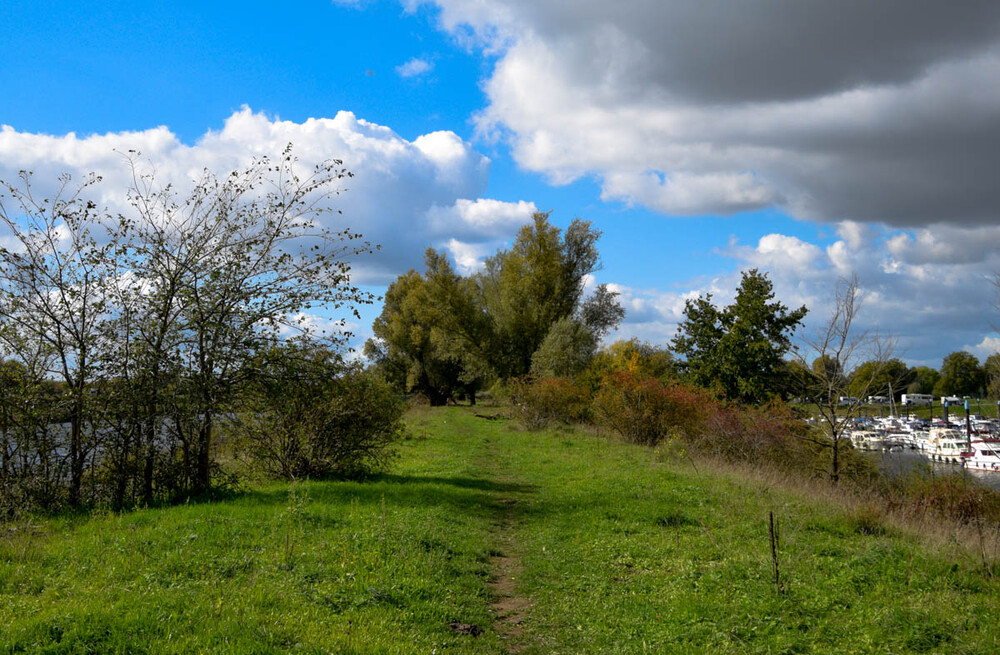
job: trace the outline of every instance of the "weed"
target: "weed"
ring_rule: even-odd
[[[858,534],[869,536],[882,536],[887,532],[881,510],[876,504],[868,502],[860,504],[851,510],[848,516],[848,521],[853,531]]]

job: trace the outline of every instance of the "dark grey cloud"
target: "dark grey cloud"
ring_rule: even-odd
[[[967,57],[992,44],[1000,27],[1000,4],[991,1],[955,2],[900,0],[841,0],[833,1],[773,0],[753,2],[705,2],[701,0],[662,2],[651,0],[634,8],[616,3],[600,3],[608,21],[640,40],[650,51],[642,77],[671,93],[710,103],[786,101],[825,95],[835,91],[865,86],[906,83],[921,76],[928,67],[939,61]]]
[[[500,54],[485,87],[490,102],[480,117],[480,127],[507,135],[519,164],[561,182],[592,174],[603,180],[605,197],[643,204],[666,214],[728,213],[772,205],[783,206],[797,216],[824,221],[857,220],[912,227],[939,222],[986,224],[998,220],[1000,186],[995,183],[1000,157],[1000,3],[993,1],[945,2],[925,0],[753,0],[726,2],[695,0],[579,0],[437,0],[446,29],[470,28]]]
[[[485,14],[481,8],[492,4],[476,2],[477,11],[472,11],[465,0],[438,0],[455,21],[469,21],[479,28],[493,22],[515,33],[526,28],[539,37],[583,53],[601,42],[601,32],[616,29],[649,54],[631,69],[618,71],[621,80],[659,87],[672,96],[678,95],[712,103],[733,103],[800,99],[861,86],[908,83],[937,62],[968,57],[995,44],[1000,26],[1000,4],[989,0],[942,2],[938,0],[765,0],[718,2],[699,0],[635,0],[609,3],[604,0],[580,0],[570,3],[553,0],[516,0]],[[579,75],[597,81],[608,69],[600,65],[604,54],[597,47],[589,64],[577,67]]]

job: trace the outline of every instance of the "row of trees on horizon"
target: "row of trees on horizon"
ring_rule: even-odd
[[[574,220],[564,235],[550,223],[548,214],[536,214],[532,223],[520,230],[511,248],[487,258],[483,271],[464,277],[457,274],[444,255],[430,248],[425,255],[425,271],[407,271],[388,287],[383,310],[372,327],[376,337],[365,344],[365,353],[375,368],[401,390],[422,394],[435,406],[460,397],[475,400],[476,392],[497,382],[523,377],[583,377],[594,387],[615,361],[643,359],[661,380],[685,381],[716,392],[719,397],[755,405],[774,398],[820,399],[833,394],[856,397],[875,395],[899,399],[903,393],[1000,397],[1000,354],[991,355],[982,365],[973,354],[959,350],[944,357],[940,371],[926,366],[909,367],[891,353],[891,340],[855,332],[853,320],[860,306],[858,281],[845,281],[834,302],[836,312],[821,337],[796,348],[794,339],[808,308],[789,309],[776,299],[768,276],[755,269],[744,272],[732,305],[716,308],[709,294],[688,301],[676,336],[667,347],[631,339],[599,347],[600,341],[624,319],[624,310],[606,285],[598,286],[591,298],[583,299],[585,277],[598,268],[597,233],[588,223]]]

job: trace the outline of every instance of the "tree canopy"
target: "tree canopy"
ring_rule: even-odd
[[[884,396],[888,398],[898,399],[913,379],[913,374],[906,364],[898,359],[894,358],[886,361],[871,360],[863,363],[852,371],[848,388],[850,394],[863,400],[869,395]]]
[[[536,213],[530,223],[519,230],[511,246],[487,258],[481,271],[465,278],[456,274],[444,255],[430,248],[425,255],[425,274],[409,273],[393,282],[382,314],[376,322],[375,331],[380,343],[368,347],[389,368],[405,360],[410,371],[408,388],[430,395],[427,385],[413,383],[415,377],[447,362],[459,365],[459,371],[449,379],[452,390],[473,380],[513,378],[530,374],[559,375],[582,370],[593,355],[600,337],[616,327],[624,315],[613,291],[603,284],[588,298],[583,298],[587,276],[598,268],[599,257],[596,244],[600,235],[587,221],[575,220],[563,231],[550,223],[548,213]],[[406,295],[405,304],[397,298]]]
[[[911,369],[912,380],[906,388],[907,393],[914,394],[930,394],[934,392],[934,388],[940,377],[940,372],[930,367],[924,366],[918,366]]]
[[[982,394],[985,389],[986,383],[985,373],[978,360],[974,355],[965,351],[955,351],[944,357],[940,371],[940,377],[935,384],[933,393],[940,396],[963,395],[977,396]]]
[[[984,374],[986,379],[987,395],[992,398],[1000,398],[1000,353],[992,353],[985,361],[983,365]]]
[[[406,391],[414,391],[425,395],[432,405],[441,405],[447,402],[458,389],[462,388],[473,397],[480,383],[473,355],[462,351],[458,338],[444,327],[442,323],[454,323],[465,332],[473,332],[474,313],[467,311],[461,316],[452,316],[441,304],[457,312],[463,308],[462,300],[467,298],[460,289],[462,280],[452,272],[447,260],[430,250],[427,254],[427,276],[412,270],[396,279],[387,289],[382,312],[372,325],[376,340],[370,340],[365,347],[366,355],[377,362],[385,378]],[[463,298],[450,298],[453,292]]]
[[[806,306],[790,311],[785,305],[774,299],[773,285],[766,275],[754,269],[744,272],[733,303],[720,310],[712,304],[710,295],[686,301],[684,317],[672,342],[673,350],[685,358],[682,368],[692,381],[707,388],[714,388],[729,398],[748,403],[760,402],[780,392],[785,367],[783,358],[791,346],[791,337],[807,312]]]

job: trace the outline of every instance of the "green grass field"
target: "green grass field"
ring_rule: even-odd
[[[873,512],[771,484],[764,479],[719,472],[671,452],[632,447],[582,431],[521,432],[503,420],[483,420],[467,408],[413,411],[409,418],[411,433],[390,473],[366,482],[301,482],[249,490],[226,501],[76,518],[39,519],[0,528],[0,652],[70,653],[302,652],[307,653],[993,653],[1000,652],[1000,583],[978,557],[956,544],[940,546],[890,525]],[[775,584],[767,519],[769,511],[778,519],[779,584]]]

